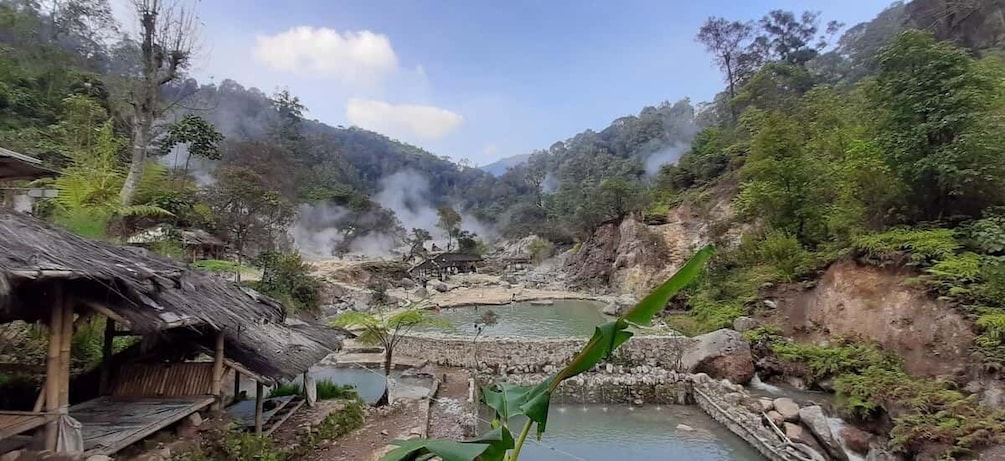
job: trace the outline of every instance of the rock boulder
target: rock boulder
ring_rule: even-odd
[[[845,447],[859,454],[864,455],[868,454],[870,448],[870,444],[873,439],[872,434],[852,426],[844,426],[839,432],[838,436]]]
[[[734,330],[723,329],[694,337],[692,342],[684,352],[681,363],[686,370],[693,373],[702,372],[716,378],[725,378],[736,383],[742,384],[748,382],[753,376],[755,372],[754,362],[749,345],[742,337],[740,333]]]
[[[802,408],[798,410],[798,416],[803,423],[823,446],[827,453],[836,459],[843,460],[849,459],[831,429],[831,424],[828,417],[824,413],[822,407],[814,405]]]
[[[739,332],[745,332],[757,328],[760,324],[760,322],[750,317],[742,316],[734,320],[733,325],[733,329]]]
[[[773,401],[775,410],[785,419],[783,420],[794,422],[799,420],[800,412],[799,405],[789,398],[778,398]]]

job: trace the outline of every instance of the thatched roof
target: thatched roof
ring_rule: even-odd
[[[482,261],[482,258],[476,255],[460,253],[441,253],[430,257],[409,269],[410,272],[427,269],[436,269],[446,267],[452,267],[467,263],[473,263]]]
[[[277,301],[246,288],[239,287],[220,278],[190,270],[170,260],[153,255],[142,249],[118,246],[81,237],[24,214],[0,208],[0,323],[20,319],[32,321],[47,319],[50,289],[59,283],[65,293],[81,303],[128,324],[132,331],[145,334],[183,327],[208,338],[211,330],[224,331],[227,341],[227,356],[258,373],[271,378],[286,379],[304,371],[341,346],[341,341],[349,332],[310,325],[288,325],[284,309]]]
[[[198,229],[178,229],[177,232],[181,239],[182,246],[204,246],[225,247],[226,243],[204,230]],[[171,234],[172,230],[169,226],[163,225],[160,225],[138,232],[127,239],[126,243],[139,245],[150,244],[166,241],[172,238]]]
[[[0,147],[0,180],[16,180],[35,179],[48,176],[54,176],[56,172],[43,166],[41,160]]]

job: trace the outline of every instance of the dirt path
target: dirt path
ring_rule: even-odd
[[[456,440],[471,436],[465,429],[474,427],[474,415],[467,413],[471,405],[467,402],[468,394],[468,376],[462,369],[441,367],[438,371],[441,382],[436,399],[432,404],[430,410],[430,418],[429,437]],[[443,383],[443,376],[447,377]]]
[[[391,408],[379,409],[368,409],[364,427],[338,439],[324,444],[308,459],[314,461],[367,461],[373,456],[377,459],[375,452],[385,446],[392,440],[398,438],[404,439],[421,427],[424,417],[419,410],[420,406],[418,401],[411,401],[393,405]]]

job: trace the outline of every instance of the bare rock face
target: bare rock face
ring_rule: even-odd
[[[815,443],[811,434],[798,424],[788,422],[784,422],[784,431],[787,437],[793,441],[810,445]]]
[[[781,427],[785,421],[785,417],[775,410],[771,410],[766,413],[767,416],[775,426]]]
[[[693,373],[705,373],[714,378],[725,378],[735,383],[743,384],[749,381],[755,373],[754,362],[749,345],[743,338],[741,334],[734,330],[723,329],[693,337],[693,343],[683,355],[681,363],[686,370]]]

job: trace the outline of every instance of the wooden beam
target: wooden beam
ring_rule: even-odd
[[[218,413],[222,408],[222,381],[224,370],[224,333],[221,329],[217,334],[216,338],[214,355],[212,383],[211,394],[216,398],[212,410]]]
[[[59,405],[60,361],[60,349],[62,342],[61,336],[63,332],[63,321],[61,285],[55,283],[52,290],[50,304],[49,341],[46,365],[47,367],[45,383],[45,412],[53,416],[57,412]],[[45,450],[55,451],[58,432],[58,423],[55,419],[47,423],[45,433]]]
[[[119,323],[128,326],[131,324],[127,320],[118,314],[106,307],[98,303],[92,302],[83,302],[86,306],[94,310],[108,318],[112,319]]]
[[[264,385],[260,382],[256,382],[256,391],[255,422],[255,432],[256,436],[262,436],[263,420],[264,396]]]
[[[109,382],[111,370],[111,358],[113,351],[114,340],[116,331],[115,326],[115,320],[110,318],[106,318],[106,323],[104,333],[104,340],[102,350],[102,359],[100,371],[99,388],[99,394],[104,395],[108,393],[109,389]]]

